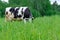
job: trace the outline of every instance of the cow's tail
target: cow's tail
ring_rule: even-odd
[[[32,21],[34,18],[35,17],[32,17]]]
[[[31,15],[32,21],[34,19],[33,14],[32,16],[32,12]]]

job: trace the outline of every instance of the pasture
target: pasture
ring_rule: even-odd
[[[60,16],[56,15],[54,16],[47,16],[35,18],[33,21],[33,23],[29,23],[28,21],[25,25],[23,21],[19,21],[11,22],[4,22],[4,18],[0,18],[0,40],[60,40]]]

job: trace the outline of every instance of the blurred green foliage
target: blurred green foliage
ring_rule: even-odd
[[[53,14],[53,15],[57,13],[57,11],[52,9],[55,8],[52,6],[56,4],[51,5],[49,0],[9,0],[9,3],[3,2],[0,1],[0,17],[3,17],[5,13],[5,8],[8,7],[17,7],[24,6],[28,6],[30,8],[31,12],[32,13],[34,17],[45,16],[45,15],[49,16]],[[58,7],[58,9],[59,9],[59,8]],[[59,12],[58,11],[58,13],[59,13]]]

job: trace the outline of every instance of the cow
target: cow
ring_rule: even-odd
[[[25,24],[27,20],[30,22],[32,22],[33,17],[31,11],[30,13],[30,9],[27,7],[14,7],[16,8],[11,7],[7,7],[5,13],[6,16],[5,17],[6,20],[14,20],[15,19],[20,20],[24,20],[24,22]]]

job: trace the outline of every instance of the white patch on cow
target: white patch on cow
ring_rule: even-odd
[[[5,14],[7,12],[10,14],[12,12],[8,11],[12,8],[11,7],[7,7],[5,10]]]
[[[21,11],[23,7],[20,7],[19,11],[18,9],[18,15],[22,15]]]
[[[25,12],[26,8],[29,8],[27,7],[20,7],[19,12],[18,10],[18,15],[21,15],[22,14],[21,11]],[[23,9],[23,10],[22,11],[22,9]]]
[[[10,7],[8,7],[7,6],[6,11],[8,11],[12,8]]]
[[[9,16],[11,13],[9,10],[11,9],[11,7],[7,7],[5,11],[5,15],[7,11]]]
[[[15,7],[15,10],[18,8],[20,7]]]
[[[26,8],[29,8],[27,7],[23,7],[23,12],[25,12]]]

